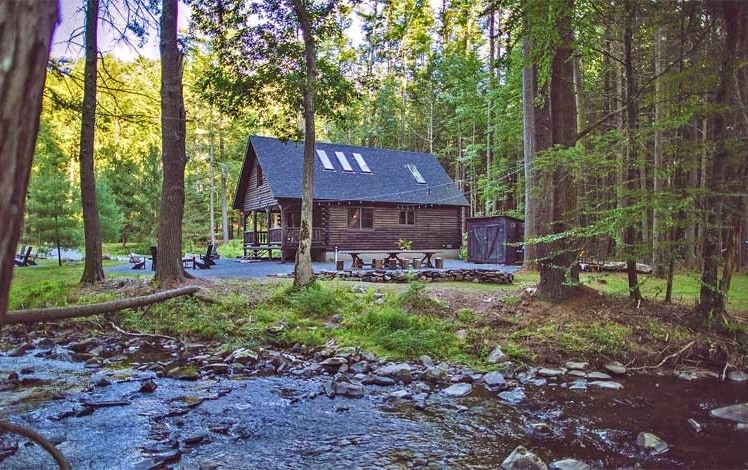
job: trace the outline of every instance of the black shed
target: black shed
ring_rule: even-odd
[[[476,263],[507,264],[517,264],[523,261],[524,220],[508,216],[492,216],[490,217],[481,217],[467,218],[466,222],[468,238],[468,261]]]

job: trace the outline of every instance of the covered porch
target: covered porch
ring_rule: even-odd
[[[250,259],[284,259],[293,255],[298,247],[300,228],[300,204],[278,204],[258,210],[252,210],[244,215],[244,257]],[[327,245],[327,228],[324,223],[326,219],[323,208],[315,206],[313,214],[312,243],[313,248],[324,249]]]

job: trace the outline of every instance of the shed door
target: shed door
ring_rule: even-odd
[[[505,246],[506,236],[503,224],[491,224],[474,226],[469,230],[468,239],[468,257],[471,262],[500,264],[505,262]]]

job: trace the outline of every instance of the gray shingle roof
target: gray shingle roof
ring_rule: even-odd
[[[379,202],[410,204],[466,206],[468,202],[433,155],[424,153],[390,150],[317,142],[315,149],[325,151],[334,167],[334,171],[325,170],[315,153],[314,195],[315,200]],[[301,198],[301,182],[303,158],[303,142],[288,141],[284,143],[275,138],[252,136],[248,144],[254,149],[266,179],[275,198]],[[334,152],[343,152],[354,171],[344,172]],[[354,152],[360,154],[371,169],[371,173],[362,173],[353,156]],[[425,180],[425,184],[417,184],[406,165],[415,165]]]

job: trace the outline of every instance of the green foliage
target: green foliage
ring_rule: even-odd
[[[443,308],[437,301],[426,295],[426,284],[418,281],[410,281],[408,285],[407,289],[400,294],[398,298],[399,304],[407,311],[415,313],[431,313],[441,311]]]
[[[32,167],[26,213],[25,229],[34,243],[46,243],[59,244],[64,247],[76,246],[82,239],[81,209],[79,200],[80,194],[76,186],[69,180],[68,173],[70,161],[57,144],[55,135],[49,125],[42,122]]]

